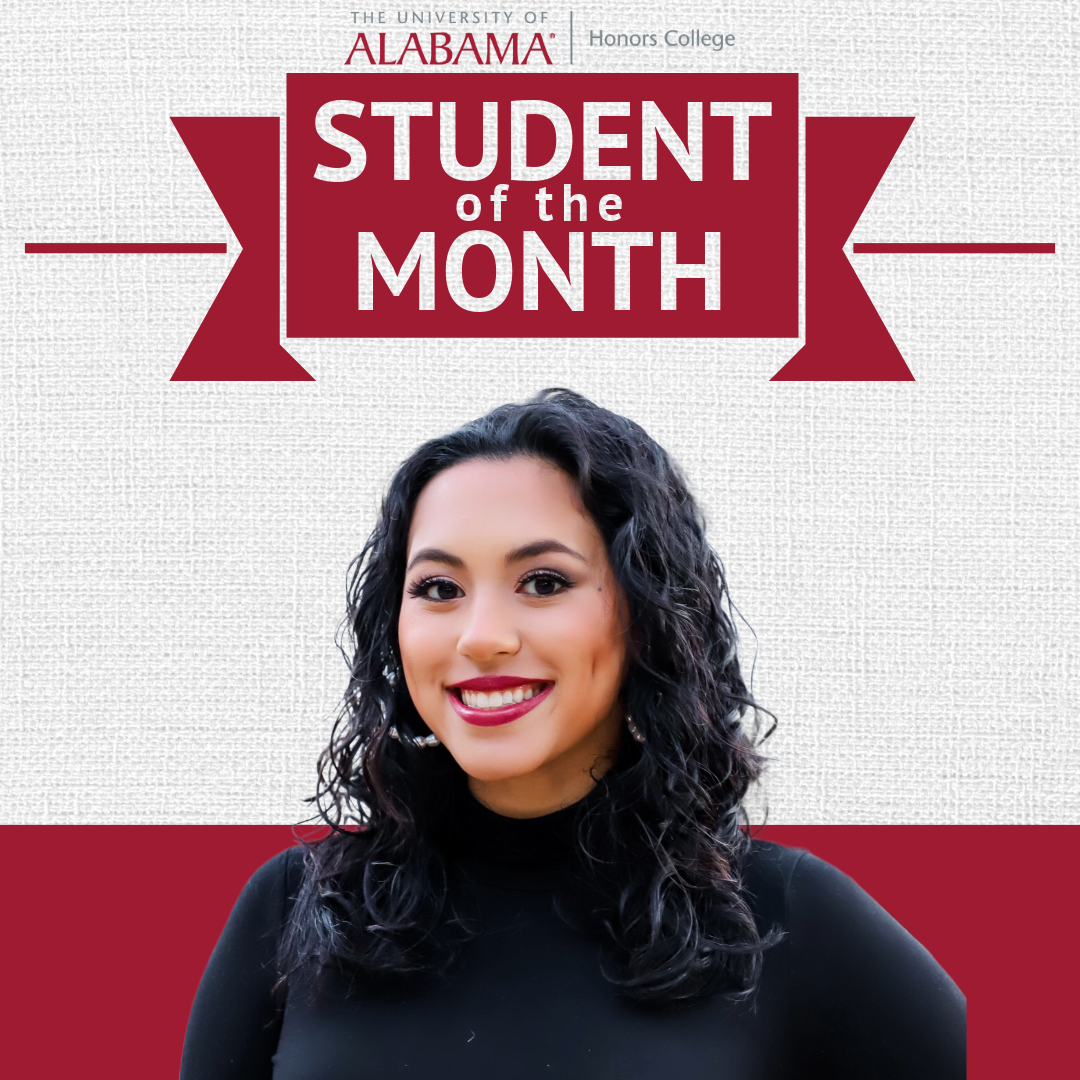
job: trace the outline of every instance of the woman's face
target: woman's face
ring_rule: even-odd
[[[557,467],[533,458],[519,457],[506,461],[470,460],[441,471],[420,493],[411,524],[398,636],[404,677],[416,709],[470,778],[470,788],[490,809],[524,818],[550,812],[583,797],[611,762],[621,734],[623,714],[617,699],[628,659],[621,613],[625,608],[598,529],[585,510],[572,480]]]

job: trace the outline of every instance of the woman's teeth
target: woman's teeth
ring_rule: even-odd
[[[480,692],[461,688],[460,692],[463,701],[468,707],[480,709],[492,709],[499,708],[512,703],[530,699],[543,688],[545,684],[539,683],[524,684],[514,688],[502,691]]]

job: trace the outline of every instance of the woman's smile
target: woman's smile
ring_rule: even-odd
[[[554,686],[553,682],[531,681],[511,684],[505,689],[493,689],[489,692],[467,689],[461,685],[457,688],[450,688],[449,695],[452,705],[459,716],[468,723],[480,726],[495,726],[511,722],[526,714],[546,699]],[[494,680],[478,679],[469,681],[475,683]]]

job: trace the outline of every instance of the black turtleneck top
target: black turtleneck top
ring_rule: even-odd
[[[554,906],[574,888],[568,866],[575,807],[530,820],[501,817],[469,798],[456,855],[466,872],[483,925],[452,976],[411,992],[340,992],[313,1006],[288,999],[282,1014],[271,997],[278,939],[302,876],[301,848],[286,850],[256,871],[241,894],[208,963],[193,1005],[183,1052],[180,1080],[696,1080],[963,1080],[965,1073],[965,998],[928,952],[847,876],[809,853],[754,840],[742,871],[749,902],[762,935],[775,925],[786,931],[781,943],[765,951],[761,981],[753,1005],[732,1006],[719,996],[676,1008],[645,1008],[622,999],[601,973],[598,939],[561,919]]]

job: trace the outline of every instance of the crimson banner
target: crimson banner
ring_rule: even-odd
[[[512,337],[602,337],[795,338],[799,337],[799,136],[797,74],[520,74],[496,81],[483,74],[403,74],[376,82],[349,74],[287,75],[286,329],[291,338]],[[843,246],[913,119],[861,117],[807,120],[806,345],[776,379],[911,379],[911,375],[848,261]],[[174,118],[174,122],[245,249],[173,377],[177,379],[309,379],[279,344],[277,118]]]
[[[289,75],[287,328],[290,336],[377,337],[798,337],[798,108],[796,75],[610,75],[526,74],[497,80],[475,73],[439,79],[417,73],[374,82],[349,75]],[[375,89],[400,101],[370,100]]]
[[[11,886],[0,898],[0,912],[10,928],[27,926],[31,914],[38,931],[11,934],[8,963],[19,976],[0,993],[12,1036],[0,1048],[0,1062],[12,1077],[70,1076],[99,1070],[113,1080],[176,1076],[190,1005],[210,952],[246,879],[261,863],[296,841],[287,826],[7,826],[0,827],[0,840],[12,868]],[[851,876],[928,948],[969,1000],[969,1075],[975,1080],[1023,1077],[1066,1078],[1073,1069],[1074,974],[1080,958],[1080,935],[1069,905],[1080,883],[1074,852],[1080,835],[1078,826],[816,826],[769,826],[760,838],[808,849]],[[994,871],[1014,865],[1019,854],[1026,868],[1024,891],[1056,920],[1052,948],[1018,949],[1008,939],[1008,884]],[[64,1018],[65,1039],[56,1041],[57,1011],[43,1006],[56,992],[57,973],[75,966],[87,976],[88,989]],[[80,889],[40,888],[59,864]],[[136,903],[118,885],[118,866],[128,891],[137,890]]]

